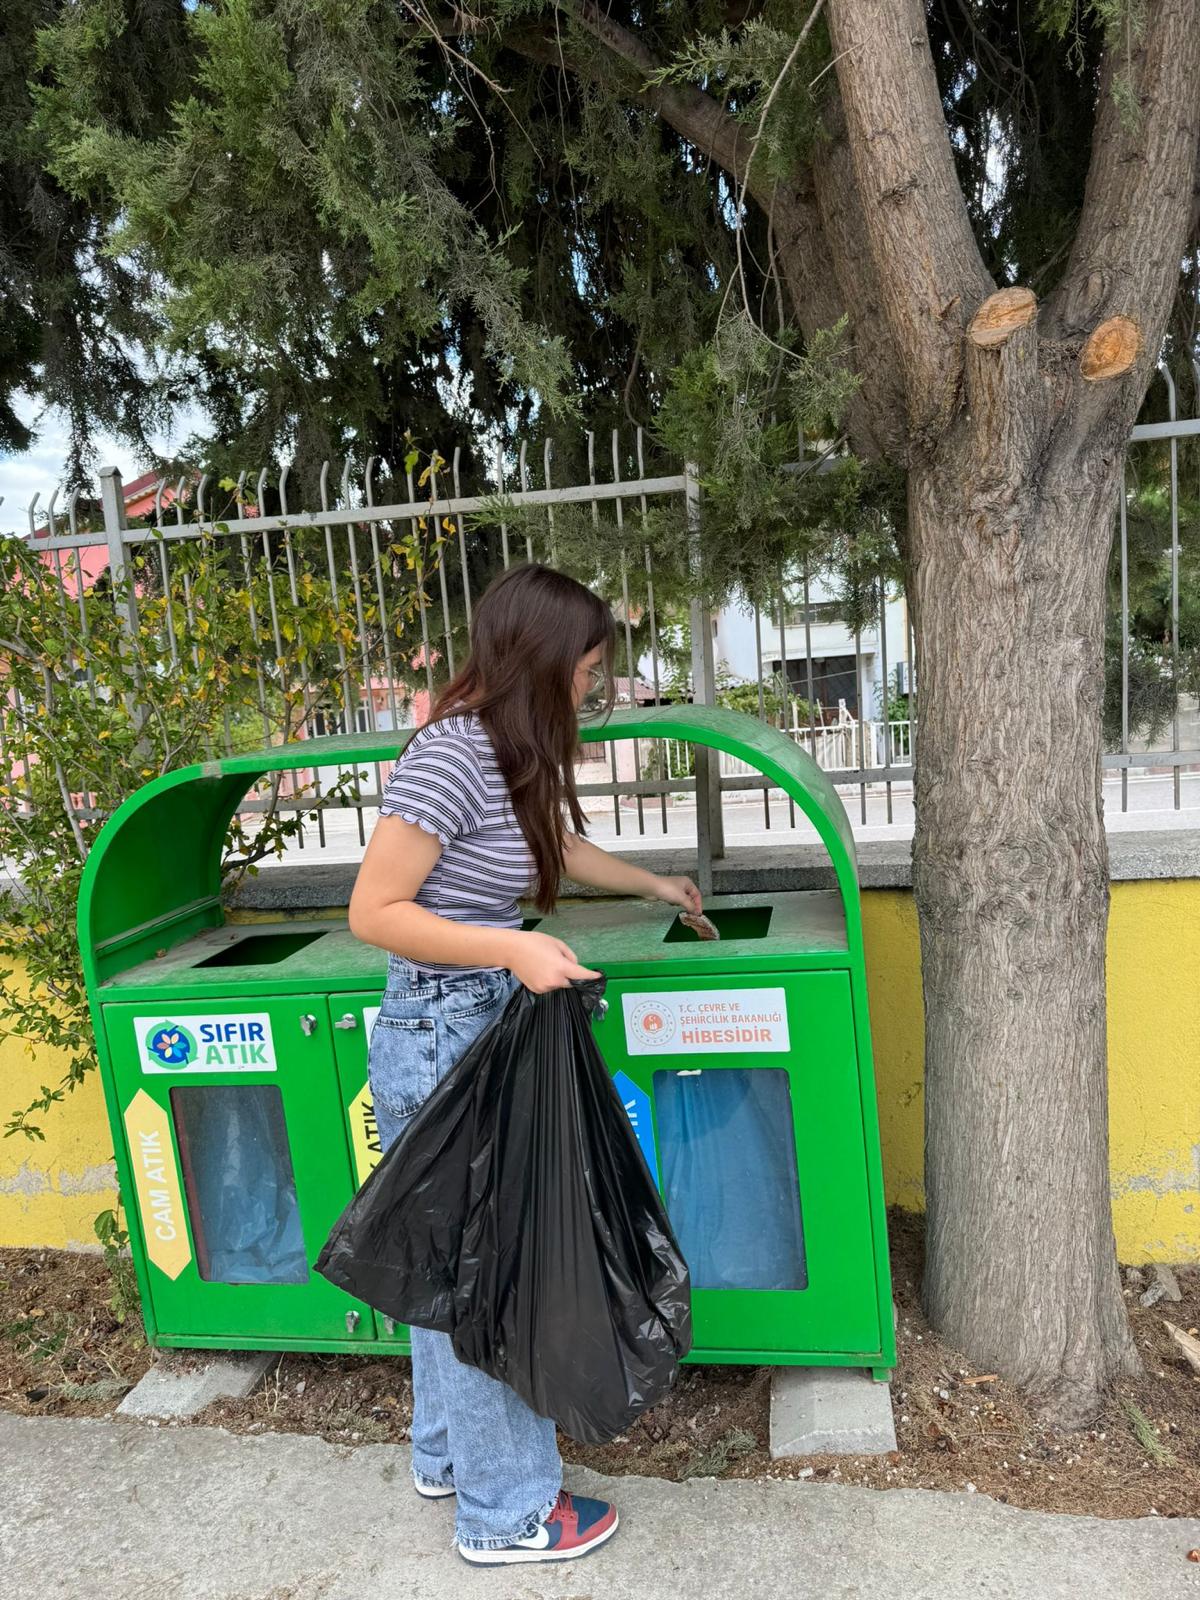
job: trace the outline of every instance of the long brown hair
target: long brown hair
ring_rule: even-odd
[[[535,905],[543,912],[553,911],[562,870],[566,821],[581,833],[586,823],[575,789],[574,766],[579,745],[577,715],[571,688],[579,659],[602,644],[606,708],[613,704],[612,655],[615,626],[609,607],[584,586],[559,571],[536,563],[510,568],[492,582],[474,609],[471,650],[466,664],[435,701],[431,721],[463,713],[476,713],[488,733],[511,797],[515,817],[530,848],[536,867]]]

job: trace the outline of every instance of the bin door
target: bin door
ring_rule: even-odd
[[[368,1049],[371,1029],[379,1011],[381,991],[331,996],[331,1012],[341,1095],[353,1162],[355,1186],[360,1186],[379,1163],[383,1154],[368,1083]],[[376,1324],[378,1338],[402,1352],[408,1349],[408,1328],[377,1311]]]
[[[326,996],[114,1004],[104,1008],[105,1026],[147,1259],[146,1271],[157,1330],[164,1338],[307,1345],[315,1341],[368,1342],[375,1337],[373,1313],[313,1271],[312,1263],[354,1190]]]
[[[611,980],[607,1016],[597,1024],[597,1039],[657,1180],[692,1274],[695,1354],[717,1360],[824,1352],[869,1353],[881,1348],[860,1088],[849,977],[844,971]]]

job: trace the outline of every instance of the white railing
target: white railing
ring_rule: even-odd
[[[913,764],[914,723],[910,720],[869,720],[861,722],[847,715],[836,724],[812,726],[797,724],[784,731],[823,769],[833,771],[870,771]],[[687,778],[692,772],[690,747],[678,741],[664,741],[667,778]],[[755,776],[759,769],[722,752],[720,756],[721,777]]]

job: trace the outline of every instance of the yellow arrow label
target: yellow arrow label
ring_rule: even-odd
[[[357,1179],[360,1187],[382,1158],[382,1149],[371,1094],[368,1086],[364,1085],[362,1090],[352,1096],[347,1105],[347,1114],[349,1121]]]
[[[182,1190],[167,1113],[141,1088],[125,1110],[124,1119],[147,1251],[150,1260],[173,1281],[193,1258],[184,1213]]]

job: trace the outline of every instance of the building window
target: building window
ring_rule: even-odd
[[[801,603],[784,606],[784,620],[786,628],[802,628],[807,625],[828,624],[836,624],[843,621],[838,602],[812,602],[806,607]]]
[[[856,661],[853,655],[820,658],[814,656],[811,666],[811,701],[828,715],[836,713],[840,702],[844,701],[847,711],[857,717],[859,713]],[[805,657],[794,657],[787,660],[787,679],[791,694],[805,700],[810,698],[809,664]],[[780,663],[777,657],[772,663],[772,670],[777,676],[780,671]]]

